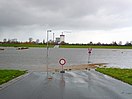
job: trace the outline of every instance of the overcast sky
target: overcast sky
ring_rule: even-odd
[[[50,39],[52,39],[52,34],[54,31],[56,37],[60,35],[63,31],[66,36],[66,42],[75,43],[88,43],[91,41],[95,42],[109,43],[113,41],[118,41],[116,42],[123,41],[124,43],[127,41],[132,41],[132,0],[0,0],[0,40],[2,40],[5,38],[10,38],[11,39],[16,38],[19,40],[24,41],[28,40],[29,37],[42,40],[42,39],[46,39],[46,30],[51,29],[52,29],[52,33],[51,32],[50,35]]]

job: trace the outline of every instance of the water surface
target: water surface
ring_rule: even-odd
[[[31,48],[24,50],[17,50],[14,48],[5,48],[5,50],[4,51],[0,51],[0,68],[26,69],[30,70],[35,69],[46,67],[46,48]],[[93,49],[90,59],[90,62],[93,63],[108,63],[108,66],[114,66],[124,68],[132,68],[132,50],[128,49]],[[88,54],[87,49],[83,48],[65,48],[67,49],[61,48],[51,48],[53,49],[49,49],[49,66],[60,66],[59,62],[58,64],[59,59],[64,58],[65,58],[67,62],[66,65],[67,66],[71,65],[86,64],[88,63]]]

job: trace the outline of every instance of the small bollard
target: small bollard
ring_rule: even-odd
[[[61,72],[60,70],[60,73],[64,73],[66,72],[62,70]]]

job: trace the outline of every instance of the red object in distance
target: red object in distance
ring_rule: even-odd
[[[88,48],[88,53],[90,54],[92,52],[92,48]]]

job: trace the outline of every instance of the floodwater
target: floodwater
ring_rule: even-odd
[[[23,50],[16,50],[16,48],[5,48],[5,50],[0,50],[0,68],[11,69],[22,69],[33,70],[42,69],[46,67],[46,48],[31,48]],[[93,49],[90,58],[90,62],[93,63],[108,63],[107,66],[111,66],[125,68],[132,68],[132,50],[128,49]],[[68,48],[64,49],[65,48],[50,48],[49,51],[49,66],[60,66],[59,62],[57,61],[62,58],[66,59],[66,64],[64,65],[68,66],[82,64],[87,64],[88,62],[88,50],[85,48],[75,48],[77,49],[71,48],[73,49]]]

